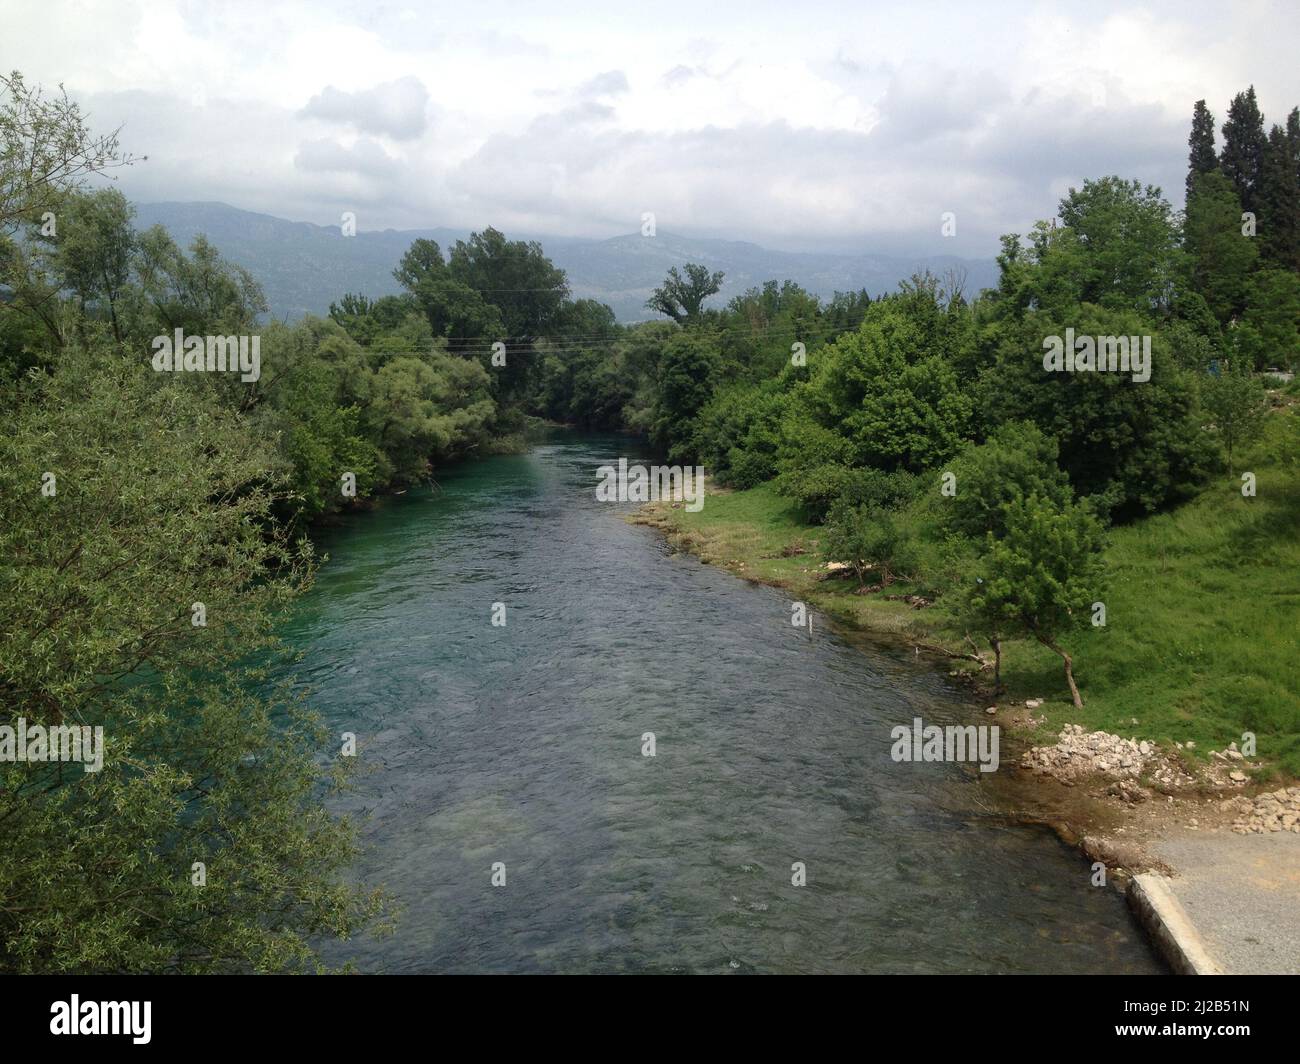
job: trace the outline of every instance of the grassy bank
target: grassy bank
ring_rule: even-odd
[[[1034,642],[1007,641],[1003,656],[1004,702],[1044,697],[1042,735],[1055,734],[1064,722],[1167,743],[1194,743],[1193,759],[1255,732],[1264,776],[1300,777],[1300,417],[1294,407],[1273,414],[1263,439],[1234,464],[1257,475],[1257,496],[1243,499],[1239,476],[1218,475],[1200,496],[1175,511],[1111,530],[1107,559],[1111,575],[1106,627],[1073,632],[1067,642],[1086,706],[1080,711],[1071,706],[1058,657]],[[853,579],[825,578],[817,527],[804,522],[789,501],[764,485],[744,491],[711,490],[698,514],[664,505],[652,506],[642,520],[661,528],[679,547],[743,576],[788,589],[791,599],[810,602],[837,619],[863,629],[959,651],[971,650],[940,599],[920,610],[897,598],[928,586],[901,579],[883,591],[861,594]],[[976,665],[954,661],[954,666],[976,672]]]

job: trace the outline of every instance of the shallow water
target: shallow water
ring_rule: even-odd
[[[628,507],[595,501],[596,466],[637,452],[628,438],[559,433],[526,455],[484,459],[440,474],[438,492],[413,492],[374,512],[350,518],[322,539],[332,557],[287,630],[289,641],[307,653],[299,673],[334,733],[356,732],[366,776],[341,809],[370,812],[362,877],[386,885],[405,908],[394,936],[328,945],[326,958],[368,971],[680,972],[1152,972],[1161,970],[1118,894],[1089,886],[1090,867],[1046,830],[1000,823],[973,765],[893,763],[889,730],[920,715],[927,723],[972,722],[971,707],[945,678],[887,651],[852,647],[819,617],[812,635],[792,627],[787,598],[670,552],[655,532],[623,522]],[[807,886],[791,886],[793,861],[806,865]],[[506,604],[506,627],[490,624],[495,602]],[[493,862],[505,863],[506,885],[491,885]],[[645,732],[655,735],[656,757],[641,756]]]

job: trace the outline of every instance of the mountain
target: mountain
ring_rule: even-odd
[[[671,267],[694,261],[725,273],[723,291],[710,302],[713,306],[767,280],[793,280],[826,299],[835,292],[866,288],[873,296],[891,290],[920,268],[941,274],[952,268],[966,272],[968,297],[997,282],[997,268],[994,260],[936,256],[904,257],[783,252],[746,242],[689,238],[663,233],[650,238],[632,234],[601,240],[536,236],[509,232],[510,239],[538,239],[556,265],[566,270],[574,298],[592,298],[611,306],[620,321],[629,322],[654,317],[643,304]],[[202,232],[227,258],[249,270],[263,284],[273,316],[292,320],[307,314],[326,315],[330,303],[348,291],[375,297],[400,291],[391,272],[412,241],[421,237],[436,240],[445,251],[470,231],[445,228],[369,231],[343,238],[339,229],[249,212],[218,202],[174,203],[137,204],[137,228],[163,224],[183,246]]]

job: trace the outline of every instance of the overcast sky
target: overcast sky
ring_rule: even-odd
[[[637,231],[649,210],[662,231],[748,240],[780,248],[993,255],[998,235],[1052,215],[1059,196],[1083,178],[1115,173],[1159,184],[1180,207],[1192,102],[1204,96],[1221,125],[1231,94],[1253,82],[1269,123],[1300,102],[1300,3],[1276,2],[1110,4],[783,2],[656,2],[616,11],[616,3],[331,3],[0,1],[0,65],[52,87],[61,80],[102,129],[121,125],[123,148],[148,158],[119,177],[125,194],[136,200],[215,200],[292,219],[337,225],[342,211],[355,211],[359,229],[494,225],[509,232],[601,237]],[[957,215],[956,238],[939,236],[944,211]]]

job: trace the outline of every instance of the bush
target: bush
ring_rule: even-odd
[[[874,570],[880,574],[880,583],[888,585],[898,576],[909,576],[916,570],[917,554],[913,539],[905,524],[890,510],[867,504],[852,504],[841,502],[834,507],[827,519],[822,547],[827,561],[847,562],[857,576],[860,586],[866,585],[866,572]]]

